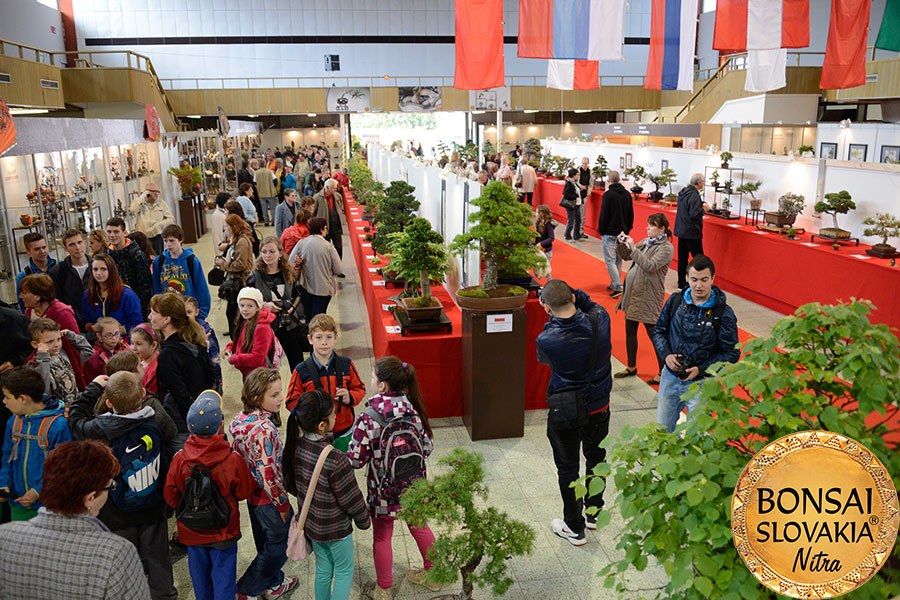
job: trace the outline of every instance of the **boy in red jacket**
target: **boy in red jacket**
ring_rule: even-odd
[[[292,412],[303,392],[322,389],[334,397],[336,405],[334,428],[334,447],[346,452],[355,419],[353,407],[359,404],[365,396],[366,390],[351,359],[337,354],[334,349],[338,335],[337,324],[331,316],[321,313],[312,318],[308,327],[308,339],[313,348],[313,352],[309,358],[297,365],[292,373],[286,400],[287,409]]]
[[[178,520],[177,524],[180,541],[187,546],[189,571],[197,600],[233,600],[237,595],[236,572],[237,543],[240,538],[240,513],[237,502],[247,499],[257,486],[243,458],[232,450],[223,433],[222,398],[212,389],[203,392],[191,406],[186,419],[190,435],[183,449],[175,455],[170,466],[164,490],[165,501],[172,507],[178,507],[194,467],[199,465],[206,469],[230,509],[230,518],[226,527],[206,530],[193,530]]]

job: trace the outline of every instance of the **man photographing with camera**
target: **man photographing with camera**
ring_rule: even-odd
[[[157,184],[149,183],[140,197],[132,203],[130,209],[135,215],[135,225],[133,229],[144,233],[148,238],[156,254],[161,256],[164,246],[162,232],[169,225],[175,224],[175,220],[166,202],[160,199],[160,190]]]
[[[658,355],[664,358],[665,365],[662,372],[658,397],[657,422],[669,432],[674,431],[681,410],[686,407],[689,414],[699,401],[697,396],[683,396],[694,382],[708,377],[707,368],[717,362],[737,362],[741,353],[736,347],[738,340],[737,319],[731,307],[727,305],[725,292],[713,285],[715,269],[713,261],[705,255],[697,255],[689,264],[687,270],[688,287],[670,296],[664,306],[654,329],[653,340]]]

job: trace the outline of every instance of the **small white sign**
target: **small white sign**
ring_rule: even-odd
[[[758,231],[754,231],[751,233],[763,235],[767,235],[768,232],[764,231],[762,231],[756,230]]]
[[[364,239],[366,235],[367,234],[358,234],[359,239],[360,238],[363,238]]]
[[[513,314],[487,314],[486,332],[489,333],[512,332],[513,328]]]
[[[401,327],[399,326],[385,326],[386,332],[390,334],[396,334],[401,333]]]
[[[810,242],[805,242],[801,244],[808,247],[814,247],[812,248],[818,247],[821,245],[816,243]]]
[[[373,273],[377,272],[377,267],[369,267],[369,272]]]
[[[389,304],[383,304],[382,307],[384,311],[390,311],[392,307],[396,306],[397,305]]]
[[[371,248],[372,246],[372,244],[370,243],[362,243],[362,247]]]
[[[379,286],[383,287],[386,285],[384,280],[373,280],[373,285],[375,286]]]
[[[363,257],[367,260],[371,260],[375,258],[375,256],[373,255],[366,255]]]
[[[735,228],[739,228],[742,226],[738,224],[728,224],[729,227]]]
[[[868,260],[872,258],[871,256],[855,254],[854,254],[850,256],[852,256],[858,259],[863,260]]]
[[[366,226],[357,226],[357,230],[362,231],[364,231],[365,227]]]

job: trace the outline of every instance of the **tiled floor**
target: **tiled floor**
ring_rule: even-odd
[[[491,504],[532,525],[538,533],[533,555],[510,559],[509,565],[515,584],[505,597],[516,599],[587,599],[622,598],[620,594],[604,588],[596,571],[620,556],[615,549],[615,536],[623,521],[612,506],[612,524],[588,535],[589,544],[576,548],[552,534],[548,526],[551,519],[561,517],[562,508],[549,444],[545,436],[546,414],[543,410],[527,412],[524,438],[472,443],[460,419],[435,419],[435,457],[443,456],[459,445],[480,452],[485,456]],[[342,327],[336,351],[351,357],[366,382],[373,363],[369,326],[349,241],[344,239],[346,279],[339,280],[339,291],[328,309]],[[638,377],[615,381],[611,398],[612,409],[610,435],[616,437],[625,424],[641,425],[655,420],[656,393]],[[394,535],[394,598],[419,600],[436,595],[405,580],[405,570],[422,566],[416,545],[404,528],[397,526]],[[767,335],[781,315],[729,294],[729,302],[736,311],[741,328],[755,335]],[[373,584],[375,576],[371,553],[371,531],[356,531],[355,535],[357,568],[351,598],[366,598],[362,591]],[[314,557],[303,563],[287,562],[284,572],[301,577],[300,588],[290,597],[297,600],[313,598]],[[224,366],[226,420],[231,418],[240,408],[241,377],[235,369]],[[662,569],[652,563],[645,571],[628,573],[629,587],[636,590],[663,586],[666,580]],[[246,508],[242,507],[243,538],[239,543],[238,570],[241,574],[255,555]],[[175,563],[176,584],[183,599],[193,598],[186,558]],[[228,340],[220,334],[225,330],[224,305],[215,299],[210,320],[223,345]],[[204,266],[212,264],[212,244],[208,234],[193,247]],[[594,256],[602,257],[601,241],[593,239],[575,245]],[[605,497],[610,507],[616,494],[611,479]],[[670,291],[674,291],[676,276],[671,271],[667,280]],[[285,386],[290,373],[286,363],[282,368]],[[623,365],[613,358],[613,372],[620,370]],[[475,591],[478,598],[490,597],[490,592]],[[364,472],[356,473],[364,491]],[[269,229],[262,228],[263,235],[271,233]]]

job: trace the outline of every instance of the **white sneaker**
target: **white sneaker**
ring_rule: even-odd
[[[580,546],[585,545],[587,541],[584,533],[577,535],[568,527],[562,519],[555,519],[551,521],[551,529],[553,533],[562,538],[565,539],[574,546]]]

